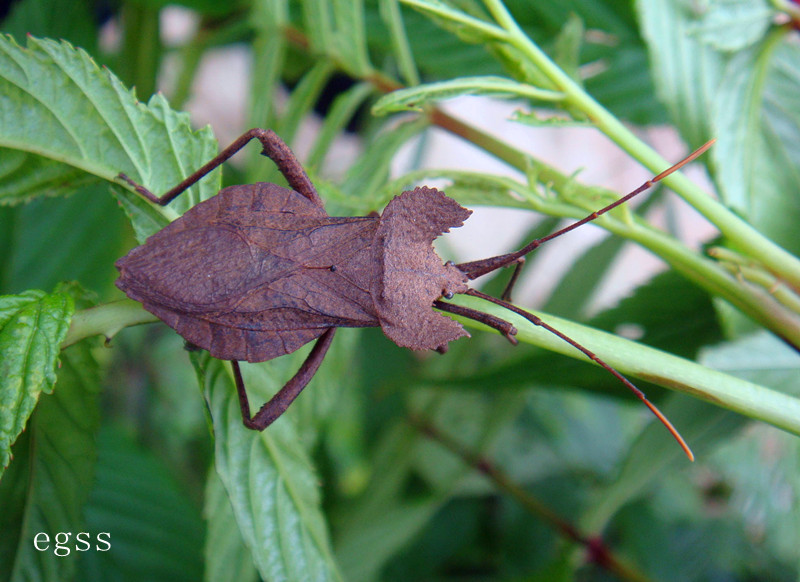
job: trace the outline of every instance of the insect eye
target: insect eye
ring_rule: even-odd
[[[331,265],[329,268],[330,271],[332,272],[336,272],[337,268],[335,265]]]
[[[455,266],[455,265],[454,261],[450,260],[449,260],[445,262],[445,266],[448,267],[450,267]]]
[[[443,289],[442,296],[446,299],[451,299],[454,297],[454,293],[452,291],[444,290]]]

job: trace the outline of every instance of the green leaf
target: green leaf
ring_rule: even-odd
[[[108,70],[100,69],[86,53],[66,43],[27,37],[27,48],[20,47],[9,36],[0,39],[0,146],[39,156],[47,161],[42,167],[53,173],[49,165],[58,162],[89,175],[91,179],[115,182],[120,171],[159,194],[176,184],[214,155],[217,146],[209,130],[193,131],[187,115],[172,111],[163,96],[155,95],[147,105],[142,104]],[[217,193],[219,182],[218,173],[216,178],[204,179],[167,209],[155,209],[128,189],[117,189],[141,240],[165,224],[165,217],[173,217],[198,201]],[[5,194],[6,201],[21,202],[27,194],[25,189]]]
[[[98,455],[96,475],[86,506],[86,529],[94,536],[101,532],[108,532],[109,551],[83,551],[76,580],[87,582],[101,582],[107,580],[126,582],[145,580],[156,582],[178,581],[195,582],[201,579],[203,570],[203,541],[204,527],[199,506],[188,496],[186,491],[176,479],[174,468],[168,466],[155,454],[139,445],[129,431],[114,424],[101,428],[98,438]]]
[[[2,23],[2,30],[6,33],[22,39],[26,35],[64,39],[83,48],[93,54],[97,48],[98,30],[95,23],[90,4],[83,2],[75,2],[71,0],[27,0],[13,4],[13,9],[9,15]]]
[[[302,5],[304,21],[309,40],[311,52],[315,54],[323,54],[335,46],[333,39],[334,35],[333,22],[330,3],[322,0],[308,0],[301,3]]]
[[[342,68],[354,77],[366,77],[372,72],[367,49],[363,0],[338,0],[331,2],[320,0],[308,0],[303,3],[303,11],[312,53],[328,54],[339,63]]]
[[[242,539],[228,495],[217,473],[212,471],[209,475],[206,491],[204,512],[208,525],[208,531],[205,548],[206,562],[205,580],[212,582],[241,582],[254,581],[258,579],[252,556]]]
[[[443,497],[432,497],[427,499],[409,503],[385,505],[378,516],[368,521],[364,520],[359,523],[350,524],[346,537],[337,548],[337,552],[348,580],[355,582],[365,582],[379,578],[379,573],[389,559],[409,543],[431,519],[444,502]]]
[[[607,237],[598,244],[590,248],[575,261],[561,279],[553,290],[542,310],[561,316],[573,318],[580,318],[585,312],[588,305],[609,269],[611,264],[617,256],[625,244],[625,238],[613,237]]]
[[[402,487],[414,471],[414,461],[418,458],[422,436],[406,422],[393,418],[390,425],[381,427],[380,439],[372,445],[373,457],[371,481],[356,502],[352,503],[340,520],[340,527],[336,542],[336,555],[340,561],[347,580],[360,581],[374,580],[388,561],[402,548],[408,545],[446,500],[447,494],[436,494],[410,500],[401,499]]]
[[[12,204],[23,203],[40,196],[60,196],[71,193],[81,186],[94,183],[97,179],[77,168],[18,150],[0,148],[0,204]]]
[[[379,200],[385,202],[402,190],[409,188],[416,183],[422,183],[432,180],[447,180],[448,184],[441,188],[451,197],[466,205],[477,205],[498,206],[530,210],[531,205],[519,194],[530,195],[528,188],[511,178],[457,170],[421,169],[405,174],[399,178],[388,183],[381,190]]]
[[[286,105],[279,118],[274,120],[274,130],[287,144],[292,142],[303,119],[307,117],[316,103],[334,71],[330,62],[326,60],[320,60],[302,77],[292,92]],[[245,180],[249,183],[261,181],[274,182],[283,180],[276,166],[270,161],[259,155],[260,161],[249,164]]]
[[[51,393],[56,380],[56,369],[61,343],[66,335],[74,308],[73,300],[68,295],[60,293],[49,294],[32,290],[19,295],[0,296],[0,353],[4,356],[0,360],[0,465],[4,471],[10,460],[10,447],[25,426],[42,392]]]
[[[31,288],[48,289],[65,280],[79,280],[82,286],[104,296],[118,274],[113,266],[114,261],[123,254],[124,245],[129,239],[126,218],[103,184],[95,183],[65,198],[38,198],[16,209],[11,248],[7,258],[9,263],[6,277],[8,292]]]
[[[320,60],[302,77],[292,92],[285,109],[281,114],[280,119],[276,120],[275,132],[288,142],[292,142],[302,120],[309,115],[334,71],[332,64],[325,60]]]
[[[337,580],[341,579],[331,551],[316,478],[313,468],[290,419],[286,415],[262,432],[248,430],[242,424],[240,408],[233,381],[226,363],[211,359],[205,354],[193,354],[193,361],[204,389],[215,431],[216,468],[227,492],[242,536],[262,577],[269,580]]]
[[[767,0],[716,0],[709,3],[696,26],[691,29],[692,34],[704,42],[721,51],[737,51],[755,43],[763,37],[774,19],[776,13],[771,9]]]
[[[406,84],[410,86],[419,84],[420,78],[413,55],[407,29],[397,0],[379,0],[379,7],[381,19],[389,30],[393,55]]]
[[[655,96],[655,90],[646,53],[640,39],[613,47],[611,54],[607,55],[601,63],[609,65],[584,81],[587,92],[620,118],[639,125],[655,124],[666,124],[668,121],[665,109]]]
[[[616,479],[609,486],[598,491],[598,502],[592,505],[584,517],[584,525],[591,531],[601,531],[605,524],[620,507],[648,491],[669,467],[678,467],[682,462],[680,452],[669,448],[669,440],[657,435],[661,427],[654,423],[641,436],[631,450]],[[800,359],[794,351],[770,334],[760,333],[733,343],[706,349],[700,359],[705,364],[788,393],[797,393],[800,374]],[[731,442],[731,437],[743,424],[743,419],[719,409],[712,408],[696,400],[674,398],[663,410],[695,450],[699,462],[721,443],[729,443],[717,457],[723,458],[735,450],[746,450],[754,446],[750,438]],[[780,446],[794,449],[796,440],[784,435],[770,435],[770,446]],[[745,463],[739,466],[723,466],[718,469],[724,472],[741,471],[753,476],[764,473],[754,470],[752,463]],[[795,460],[788,457],[786,461],[772,471],[782,472],[797,465]],[[746,505],[752,505],[757,498],[750,497]]]
[[[631,6],[614,0],[572,0],[560,2],[531,3],[525,0],[507,0],[505,5],[528,35],[546,50],[551,48],[572,13],[581,19],[589,32],[583,35],[580,55],[581,75],[590,93],[617,115],[639,124],[664,122],[665,113],[655,97],[644,44],[640,37]],[[428,18],[416,11],[404,11],[407,33],[416,63],[424,78],[435,80],[485,74],[498,75],[504,72],[520,80],[530,76],[528,67],[518,54],[495,53],[496,59],[486,52],[486,42],[480,39],[478,44],[465,44],[456,35],[442,33],[436,22],[448,28],[441,20]],[[373,44],[387,44],[386,35],[379,30],[372,30]]]
[[[654,419],[641,434],[630,450],[616,478],[598,492],[596,500],[582,518],[582,525],[588,532],[600,532],[611,518],[620,508],[643,495],[653,486],[665,471],[673,470],[689,462],[672,439],[664,436],[664,427]],[[700,459],[710,452],[718,443],[723,442],[745,423],[743,418],[721,409],[712,407],[696,399],[674,397],[661,409],[681,433]]]
[[[683,137],[694,148],[705,142],[712,134],[709,112],[719,93],[719,84],[725,62],[724,57],[709,45],[691,33],[703,16],[698,5],[670,0],[639,0],[637,4],[642,32],[649,50],[652,66],[652,74],[660,100],[664,103]]]
[[[441,0],[401,0],[403,4],[410,6],[426,14],[436,20],[438,24],[454,33],[463,41],[473,43],[482,43],[497,40],[504,40],[508,37],[503,29],[489,21],[452,7],[448,3]]]
[[[795,503],[781,501],[800,498],[800,440],[790,435],[779,433],[765,426],[753,427],[739,438],[723,444],[711,460],[715,470],[722,474],[732,491],[729,504],[741,512],[745,527],[759,529],[765,533],[758,546],[760,550],[787,564],[797,564],[800,557],[800,530],[796,527],[800,516],[800,507]],[[763,454],[768,450],[771,454]]]
[[[424,438],[421,432],[402,418],[392,418],[390,426],[383,425],[380,440],[373,445],[373,460],[371,481],[355,503],[351,503],[339,521],[336,551],[348,580],[365,581],[378,579],[383,568],[414,541],[452,495],[457,494],[472,471],[463,461],[441,445]],[[499,398],[487,398],[479,394],[473,394],[465,400],[461,394],[444,394],[417,390],[409,397],[412,414],[423,422],[430,422],[446,432],[460,435],[458,440],[478,453],[488,448],[511,417],[515,416],[521,400],[518,394],[509,394]],[[408,496],[405,490],[409,481],[422,478],[426,486],[423,491]],[[364,378],[365,387],[375,384]],[[385,371],[383,359],[378,366]]]
[[[370,97],[374,90],[370,83],[359,83],[337,96],[326,116],[307,159],[306,170],[319,170],[335,139],[345,128],[351,120],[360,106]]]
[[[8,473],[0,483],[0,573],[0,578],[13,580],[44,580],[56,582],[72,579],[79,553],[75,550],[77,532],[86,531],[82,511],[94,476],[96,431],[99,421],[99,378],[97,366],[85,345],[79,345],[64,351],[55,392],[42,397],[24,436],[14,446],[15,458]],[[43,532],[50,540],[47,551],[39,551],[34,548],[34,536]],[[57,540],[66,546],[70,555],[55,553]],[[65,545],[64,535],[69,536]]]
[[[159,9],[176,4],[193,10],[202,14],[206,14],[217,17],[224,15],[233,11],[240,2],[236,1],[232,2],[219,2],[215,0],[131,0],[131,3],[150,8]]]
[[[410,110],[422,110],[424,106],[430,103],[466,95],[480,95],[507,98],[521,98],[535,100],[557,101],[564,97],[561,93],[541,89],[506,78],[489,76],[481,77],[467,77],[440,82],[421,85],[412,88],[395,91],[384,96],[373,106],[372,111],[373,115],[384,115],[392,112]]]
[[[354,77],[367,77],[372,71],[367,46],[365,29],[364,0],[335,0],[332,4],[336,33],[334,38],[335,48],[343,67]]]
[[[389,131],[380,133],[372,142],[368,150],[348,170],[345,180],[340,189],[358,199],[358,211],[367,212],[383,206],[387,201],[379,198],[380,187],[386,183],[389,175],[389,163],[394,157],[400,147],[413,137],[425,129],[427,122],[422,119],[401,124]],[[398,193],[393,191],[390,197]]]
[[[277,120],[276,105],[274,96],[280,84],[286,58],[287,42],[282,32],[288,25],[288,0],[260,0],[253,3],[250,13],[250,22],[255,34],[251,47],[252,55],[252,71],[247,114],[248,125],[252,127],[273,127]]]
[[[719,85],[719,98],[713,119],[718,142],[712,154],[717,165],[721,193],[727,203],[737,209],[753,225],[789,250],[800,252],[800,243],[796,234],[796,226],[800,220],[800,201],[796,194],[800,189],[800,109],[800,49],[784,31],[777,31],[764,43],[741,52],[732,58]]]
[[[579,70],[580,63],[579,58],[584,35],[585,31],[583,22],[576,14],[571,13],[555,40],[553,61],[560,67],[571,77],[580,83]]]
[[[434,80],[470,75],[487,74],[499,75],[503,73],[502,67],[492,60],[482,45],[474,44],[465,44],[456,35],[445,32],[438,25],[439,21],[415,10],[404,9],[401,10],[405,23],[405,27],[416,66],[419,70],[422,78]],[[372,44],[379,45],[388,41],[389,37],[375,26],[370,31]],[[411,86],[417,83],[406,83]]]

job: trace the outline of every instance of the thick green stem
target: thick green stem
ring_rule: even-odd
[[[532,312],[563,333],[588,348],[608,364],[625,374],[694,396],[749,417],[760,420],[800,436],[800,399],[729,375],[623,338],[547,314]],[[529,343],[579,359],[587,359],[579,351],[559,338],[500,307],[472,297],[458,296],[457,303],[510,321],[518,328],[517,340]],[[460,319],[466,326],[479,327],[483,325],[470,320]]]
[[[123,299],[76,312],[74,315],[66,337],[62,343],[62,349],[67,347],[83,339],[97,335],[102,335],[108,340],[122,329],[129,326],[158,321],[156,317],[143,309],[140,303],[129,299]]]
[[[644,246],[665,260],[676,270],[712,294],[724,298],[748,316],[762,323],[797,349],[800,349],[800,318],[782,305],[766,291],[744,286],[721,265],[692,251],[671,237],[654,229],[639,225],[618,227],[612,221],[606,228],[612,232],[619,234]]]

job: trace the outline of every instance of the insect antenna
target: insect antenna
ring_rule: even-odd
[[[693,161],[711,147],[716,140],[712,139],[679,162],[647,181],[636,189],[603,208],[561,229],[542,238],[534,240],[518,251],[485,259],[460,264],[456,265],[470,280],[514,263],[537,248],[542,244],[577,228],[595,219],[652,187],[656,183]]]
[[[694,461],[694,455],[686,442],[677,430],[661,411],[647,399],[644,393],[624,376],[588,349],[571,338],[548,324],[535,315],[503,300],[470,288],[464,294],[480,298],[505,308],[523,317],[532,323],[547,330],[571,345],[580,351],[614,376],[635,394],[665,426],[678,443],[690,460]]]

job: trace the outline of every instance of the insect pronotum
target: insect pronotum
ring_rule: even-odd
[[[272,159],[287,180],[290,190],[270,183],[230,186],[194,207],[115,263],[121,273],[116,286],[174,329],[191,344],[208,351],[214,358],[230,360],[245,426],[262,431],[284,412],[318,370],[337,328],[380,326],[388,337],[402,347],[446,351],[448,343],[468,334],[457,321],[436,313],[434,309],[473,319],[497,330],[515,345],[517,329],[509,322],[488,313],[446,302],[456,294],[472,295],[501,306],[554,333],[618,378],[663,422],[691,460],[692,452],[674,427],[637,387],[596,355],[534,315],[510,303],[510,293],[526,255],[545,242],[590,221],[625,202],[705,152],[711,142],[615,202],[512,253],[464,263],[442,262],[432,248],[433,239],[462,224],[472,212],[434,188],[420,187],[391,199],[380,216],[330,218],[308,176],[287,145],[274,132],[255,128],[244,134],[217,156],[160,197],[120,173],[118,178],[155,205],[167,204],[254,139],[261,141],[264,155]],[[298,371],[275,396],[252,416],[238,361],[261,362],[292,352],[313,339],[317,341]],[[517,265],[502,298],[496,298],[469,287],[468,281],[509,265]]]

